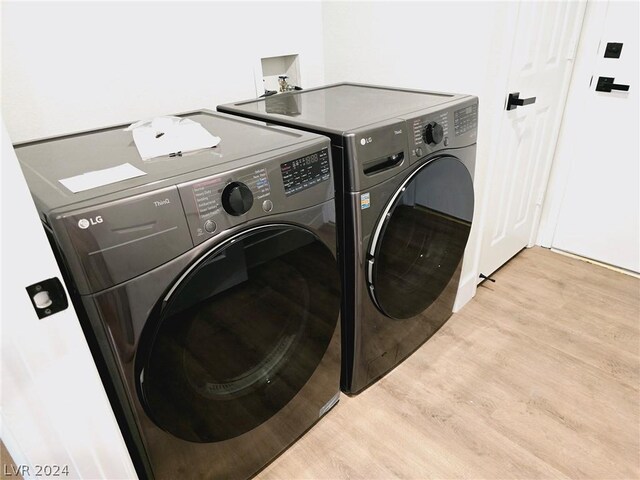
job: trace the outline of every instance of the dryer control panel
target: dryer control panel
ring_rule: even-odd
[[[409,144],[409,153],[412,163],[423,157],[441,149],[450,148],[458,148],[470,145],[476,142],[477,134],[478,101],[474,96],[443,111],[421,115],[406,121],[410,127]]]
[[[456,137],[464,134],[477,128],[478,103],[476,103],[469,106],[458,109],[454,111],[454,133]]]

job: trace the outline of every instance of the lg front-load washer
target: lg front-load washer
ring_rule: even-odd
[[[339,235],[339,255],[344,286],[342,303],[343,351],[342,389],[350,394],[361,391],[394,367],[429,338],[450,317],[458,286],[465,248],[470,232],[474,206],[473,177],[476,153],[478,99],[472,96],[409,90],[345,83],[220,106],[217,110],[327,135],[331,138],[336,184],[336,205]]]
[[[130,134],[119,127],[22,144],[15,147],[43,223],[67,277],[73,299],[141,478],[173,479],[249,478],[299,437],[339,400],[340,338],[339,328],[340,282],[336,258],[336,235],[329,139],[325,137],[204,111],[182,115],[200,124],[222,140],[215,148],[142,161]],[[103,185],[73,193],[59,181],[90,172],[106,172],[127,163],[145,174],[116,182],[107,178]]]

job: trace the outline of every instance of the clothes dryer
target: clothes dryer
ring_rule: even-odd
[[[142,161],[129,133],[122,126],[17,145],[16,151],[49,238],[66,273],[66,279],[140,477],[162,479],[249,478],[304,433],[339,400],[340,338],[339,328],[340,282],[336,258],[336,236],[329,140],[324,137],[207,111],[183,114],[223,140],[213,149]],[[73,193],[58,180],[128,164],[146,174]]]
[[[336,185],[336,206],[339,237],[339,254],[344,287],[342,304],[343,350],[342,390],[351,393],[360,392],[398,364],[423,343],[450,317],[458,287],[464,252],[471,228],[474,206],[473,178],[476,153],[478,99],[472,96],[343,83],[218,106],[220,111],[322,134],[331,137]]]

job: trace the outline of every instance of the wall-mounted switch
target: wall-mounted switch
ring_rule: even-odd
[[[620,58],[621,52],[623,45],[622,43],[615,43],[609,42],[611,43],[607,43],[606,50],[605,48],[604,58]]]

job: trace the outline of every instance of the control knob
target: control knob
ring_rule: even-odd
[[[243,182],[230,182],[224,189],[222,193],[222,204],[225,211],[231,215],[238,216],[245,214],[252,207],[254,199],[251,190]]]
[[[430,122],[425,128],[423,134],[423,138],[425,142],[430,145],[436,145],[442,141],[444,136],[443,131],[443,127],[439,124],[435,122]]]

